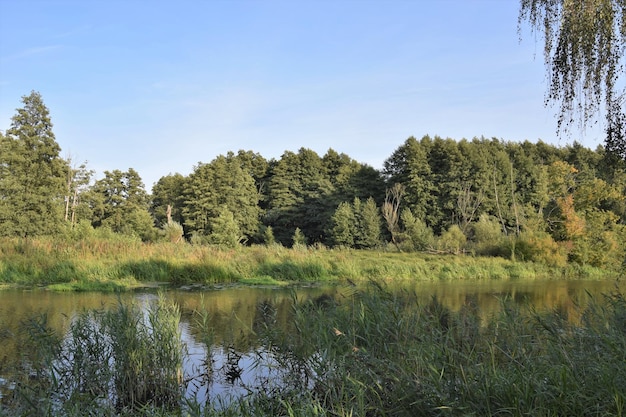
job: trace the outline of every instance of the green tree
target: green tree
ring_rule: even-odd
[[[277,240],[286,245],[290,243],[291,234],[296,227],[313,242],[326,242],[326,233],[330,228],[330,220],[337,206],[334,202],[335,189],[318,154],[309,149],[301,148],[297,154],[287,150],[273,166],[269,183],[269,203],[265,218],[265,223],[273,227]]]
[[[240,228],[233,214],[226,205],[222,205],[218,209],[215,217],[211,218],[211,232],[208,237],[209,242],[213,244],[230,247],[235,247],[241,242],[243,238],[241,234]]]
[[[522,143],[511,143],[507,144],[507,150],[510,160],[514,167],[515,173],[514,179],[516,196],[519,199],[522,210],[531,213],[542,213],[549,200],[547,167],[539,160],[535,152],[536,146],[527,141]],[[496,214],[492,210],[491,214]]]
[[[501,248],[503,235],[502,228],[498,221],[494,218],[485,213],[482,213],[477,222],[473,223],[471,228],[472,238],[476,248],[476,253],[483,255],[498,255],[505,252],[501,250]]]
[[[384,163],[384,173],[389,185],[398,183],[403,185],[406,191],[405,204],[417,216],[426,220],[431,224],[437,222],[441,216],[440,211],[435,199],[437,189],[428,159],[432,144],[432,140],[429,136],[425,136],[418,142],[414,137],[410,137],[398,148],[392,154]]]
[[[621,158],[626,158],[626,138],[624,128],[626,117],[624,109],[625,88],[623,67],[625,63],[624,54],[626,43],[626,3],[622,0],[521,0],[518,27],[521,31],[523,23],[528,22],[533,32],[537,32],[544,37],[544,59],[548,77],[548,88],[546,98],[547,103],[558,103],[560,107],[557,125],[559,130],[568,128],[576,121],[583,128],[596,120],[603,111],[606,116],[606,144],[608,150],[617,152]]]
[[[454,222],[457,216],[458,200],[463,188],[463,184],[467,181],[470,176],[469,171],[469,165],[463,154],[460,151],[458,144],[452,139],[444,139],[436,137],[433,141],[428,157],[428,161],[431,172],[431,182],[437,186],[432,190],[432,194],[435,199],[434,208],[428,212],[427,216],[430,216],[428,223],[437,233],[445,229]],[[418,218],[422,214],[417,212]]]
[[[104,172],[104,178],[96,181],[89,194],[94,217],[92,223],[94,227],[109,227],[113,232],[139,236],[143,240],[150,240],[154,239],[156,231],[154,227],[153,219],[148,210],[148,196],[140,176],[132,167],[125,172],[118,170]]]
[[[83,197],[89,191],[91,179],[94,174],[94,170],[88,170],[85,162],[78,166],[74,165],[70,156],[66,161],[68,167],[67,171],[66,182],[65,211],[64,220],[73,226],[81,220],[87,220],[91,218],[91,211]]]
[[[271,226],[265,226],[263,229],[263,243],[266,245],[272,245],[276,244],[276,240]]]
[[[17,108],[17,113],[11,118],[11,125],[4,135],[0,135],[0,235],[29,237],[28,236],[51,234],[58,231],[63,221],[63,211],[65,191],[65,181],[68,170],[67,164],[60,156],[60,147],[56,141],[48,109],[45,105],[40,94],[33,91],[30,95],[22,97],[23,108]]]
[[[400,217],[402,222],[403,231],[401,235],[402,245],[403,248],[410,250],[424,251],[432,247],[434,240],[434,233],[422,220],[415,216],[408,207],[402,210]]]
[[[303,232],[297,226],[292,236],[292,245],[295,247],[305,247],[307,244],[307,239]]]
[[[235,156],[232,152],[228,153],[227,157],[235,158],[239,163],[242,169],[252,177],[258,194],[258,204],[262,210],[267,209],[269,172],[270,168],[270,162],[268,161],[261,155],[252,151],[239,150]]]
[[[353,205],[357,220],[356,227],[356,231],[354,243],[356,248],[368,249],[378,246],[381,242],[381,215],[374,199],[370,197],[362,203],[358,198],[355,198]]]
[[[352,203],[346,202],[341,202],[337,208],[331,219],[331,228],[329,232],[330,244],[337,246],[345,246],[360,249],[374,248],[381,243],[381,216],[378,208],[372,196],[363,202],[356,196]]]
[[[212,228],[214,224],[213,220],[219,216],[224,207],[231,212],[244,240],[253,238],[258,234],[260,217],[259,196],[253,177],[243,169],[240,160],[230,153],[226,156],[220,155],[208,164],[201,163],[196,166],[186,182],[184,207],[182,213],[187,231],[207,236],[214,232]]]
[[[439,244],[440,250],[456,254],[460,253],[462,249],[464,249],[466,242],[466,237],[463,233],[458,225],[455,224],[450,226],[447,230],[443,232],[439,239]]]
[[[184,219],[182,213],[185,199],[184,194],[186,183],[186,179],[183,175],[176,173],[162,177],[153,185],[152,192],[152,197],[150,207],[150,211],[154,218],[157,225],[161,226],[168,223],[168,219],[177,223],[184,224]]]
[[[322,162],[329,180],[334,188],[334,193],[332,200],[335,206],[342,202],[350,202],[355,197],[364,200],[372,196],[378,203],[382,202],[382,196],[384,195],[385,183],[381,173],[368,165],[360,163],[343,153],[340,154],[330,148],[322,158]]]
[[[347,202],[341,202],[331,218],[331,224],[332,226],[329,235],[331,244],[335,246],[340,246],[353,247],[355,242],[356,224],[356,219],[354,213],[353,206]]]

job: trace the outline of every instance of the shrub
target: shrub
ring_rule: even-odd
[[[422,220],[413,215],[410,209],[404,209],[401,214],[401,218],[403,225],[404,231],[400,234],[399,239],[402,243],[401,245],[402,249],[422,251],[431,247],[434,240],[434,235],[432,229],[425,224]]]
[[[453,225],[441,235],[438,242],[439,249],[446,252],[457,254],[461,252],[465,247],[466,241],[466,237],[458,225]]]

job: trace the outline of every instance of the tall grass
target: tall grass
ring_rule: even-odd
[[[453,280],[532,279],[551,277],[566,278],[587,278],[598,279],[615,276],[617,272],[572,265],[564,267],[552,267],[536,263],[516,262],[501,258],[475,257],[467,255],[434,255],[362,250],[311,248],[286,249],[279,245],[226,248],[167,243],[146,244],[130,239],[87,239],[83,241],[61,240],[43,238],[24,242],[18,239],[0,239],[0,283],[31,286],[50,286],[62,290],[96,290],[113,291],[145,285],[149,282],[161,282],[176,285],[196,284],[209,285],[249,282],[267,282],[272,280],[286,283],[308,281],[342,282],[375,280],[386,281],[430,281]]]
[[[421,300],[409,293],[391,293],[379,286],[373,291],[357,293],[346,303],[338,305],[303,303],[296,306],[295,331],[290,337],[280,337],[276,350],[296,353],[289,355],[290,366],[308,369],[307,375],[312,376],[313,386],[306,407],[311,402],[325,410],[326,415],[388,415],[401,416],[476,415],[591,416],[624,415],[626,394],[626,301],[620,293],[610,296],[602,303],[595,302],[583,313],[581,322],[575,325],[557,312],[547,313],[526,312],[506,302],[502,313],[482,325],[477,306],[469,304],[457,312],[449,311],[435,300]],[[292,396],[297,405],[300,397]]]

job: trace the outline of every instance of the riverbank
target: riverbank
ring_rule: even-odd
[[[437,255],[421,253],[401,253],[391,250],[361,250],[302,247],[288,248],[278,245],[230,248],[170,243],[146,244],[131,239],[64,241],[44,238],[34,240],[0,239],[0,286],[18,286],[43,287],[59,291],[123,291],[146,286],[156,282],[178,287],[188,285],[224,285],[237,283],[249,285],[281,285],[304,282],[323,282],[404,281],[491,280],[520,279],[614,279],[617,272],[572,264],[561,267],[494,257],[483,257],[468,255]]]

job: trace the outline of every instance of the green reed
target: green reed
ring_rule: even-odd
[[[432,298],[422,298],[409,291],[389,291],[384,284],[373,282],[366,288],[343,286],[337,295],[304,300],[293,297],[291,326],[277,326],[276,308],[269,302],[260,303],[254,329],[260,348],[257,366],[281,371],[279,379],[261,379],[247,387],[250,394],[230,403],[204,404],[182,396],[181,365],[185,354],[178,329],[181,312],[162,298],[144,310],[133,304],[120,304],[115,310],[84,313],[74,320],[65,342],[50,331],[42,317],[27,324],[35,348],[29,362],[30,376],[16,388],[14,399],[0,410],[0,416],[28,415],[75,416],[88,409],[91,415],[166,416],[490,416],[495,415],[532,416],[624,416],[626,395],[626,300],[620,292],[595,299],[574,319],[559,311],[539,312],[502,300],[502,312],[485,319],[470,298],[459,310],[451,310]],[[198,310],[195,322],[207,347],[212,344],[210,315]]]
[[[313,388],[303,407],[309,407],[311,402],[324,409],[327,415],[392,415],[396,416],[481,415],[585,416],[623,415],[626,395],[626,302],[621,294],[612,295],[585,310],[580,323],[573,323],[557,312],[541,313],[525,311],[506,302],[502,313],[482,324],[476,305],[469,303],[456,312],[450,311],[434,300],[422,300],[410,293],[392,293],[377,285],[373,290],[355,293],[347,302],[336,304],[307,302],[296,305],[295,332],[288,338],[278,338],[277,351],[296,353],[289,356],[296,363],[289,366],[306,368],[313,381]],[[296,397],[290,408],[298,407],[300,397]]]
[[[109,310],[85,311],[73,319],[68,334],[63,337],[54,333],[47,324],[44,316],[35,318],[25,324],[30,350],[23,362],[22,378],[18,380],[12,398],[3,407],[0,415],[48,415],[52,416],[81,415],[89,411],[90,415],[132,415],[141,414],[142,410],[155,409],[171,410],[178,408],[184,391],[182,364],[185,350],[179,328],[180,312],[177,306],[168,302],[161,296],[147,306],[120,302],[116,308]]]

